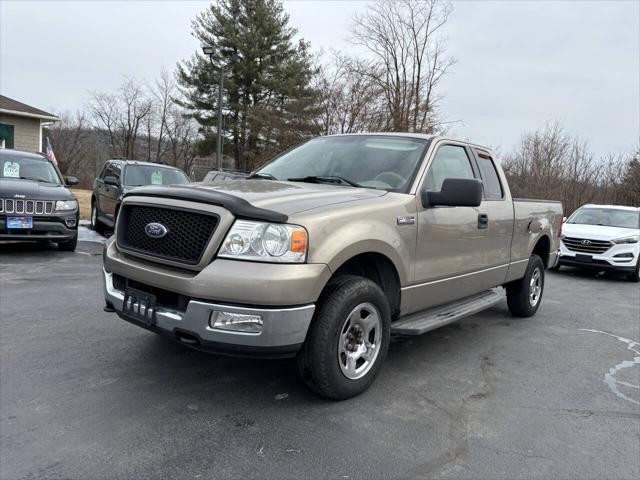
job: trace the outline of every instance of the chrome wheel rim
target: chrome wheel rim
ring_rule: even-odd
[[[532,307],[535,307],[538,303],[540,299],[542,291],[542,275],[540,269],[536,268],[533,273],[530,280],[529,291],[529,302]]]
[[[96,205],[92,206],[91,215],[91,224],[94,228],[96,224],[97,215],[97,211],[95,206]]]
[[[338,342],[338,362],[343,375],[349,379],[354,380],[361,378],[370,371],[376,360],[379,352],[382,335],[382,325],[380,313],[374,305],[368,302],[357,305],[347,317],[340,331]]]

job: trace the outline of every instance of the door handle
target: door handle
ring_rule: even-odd
[[[488,229],[489,219],[487,214],[481,214],[478,214],[478,229]]]

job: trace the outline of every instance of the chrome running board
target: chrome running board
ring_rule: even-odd
[[[427,332],[441,327],[489,308],[501,302],[505,299],[505,293],[503,288],[498,287],[464,299],[441,306],[408,315],[391,324],[391,333],[403,335],[420,335]]]

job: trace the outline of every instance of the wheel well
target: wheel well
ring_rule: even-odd
[[[372,252],[357,255],[344,263],[333,275],[332,279],[336,278],[342,275],[349,274],[361,276],[370,279],[380,286],[388,300],[392,319],[395,320],[399,316],[400,310],[400,297],[401,293],[398,273],[394,265],[389,258],[382,254]]]
[[[537,242],[534,248],[532,253],[538,255],[542,260],[544,264],[545,268],[547,268],[549,263],[550,245],[550,239],[546,236],[542,236]]]

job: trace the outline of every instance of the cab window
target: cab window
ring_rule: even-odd
[[[118,181],[119,182],[120,181],[121,169],[121,165],[115,162],[111,162],[107,168],[106,176],[111,176],[115,177]]]
[[[503,192],[493,160],[489,155],[483,152],[476,151],[478,163],[478,167],[482,178],[485,199],[495,200],[503,198]]]
[[[99,174],[98,173],[98,178],[101,180],[103,180],[106,175],[107,170],[109,165],[111,162],[105,162]]]
[[[425,184],[426,190],[435,192],[439,192],[445,179],[450,178],[458,178],[471,179],[475,178],[471,164],[465,148],[461,146],[451,145],[444,145],[439,147],[431,164],[428,172]]]

